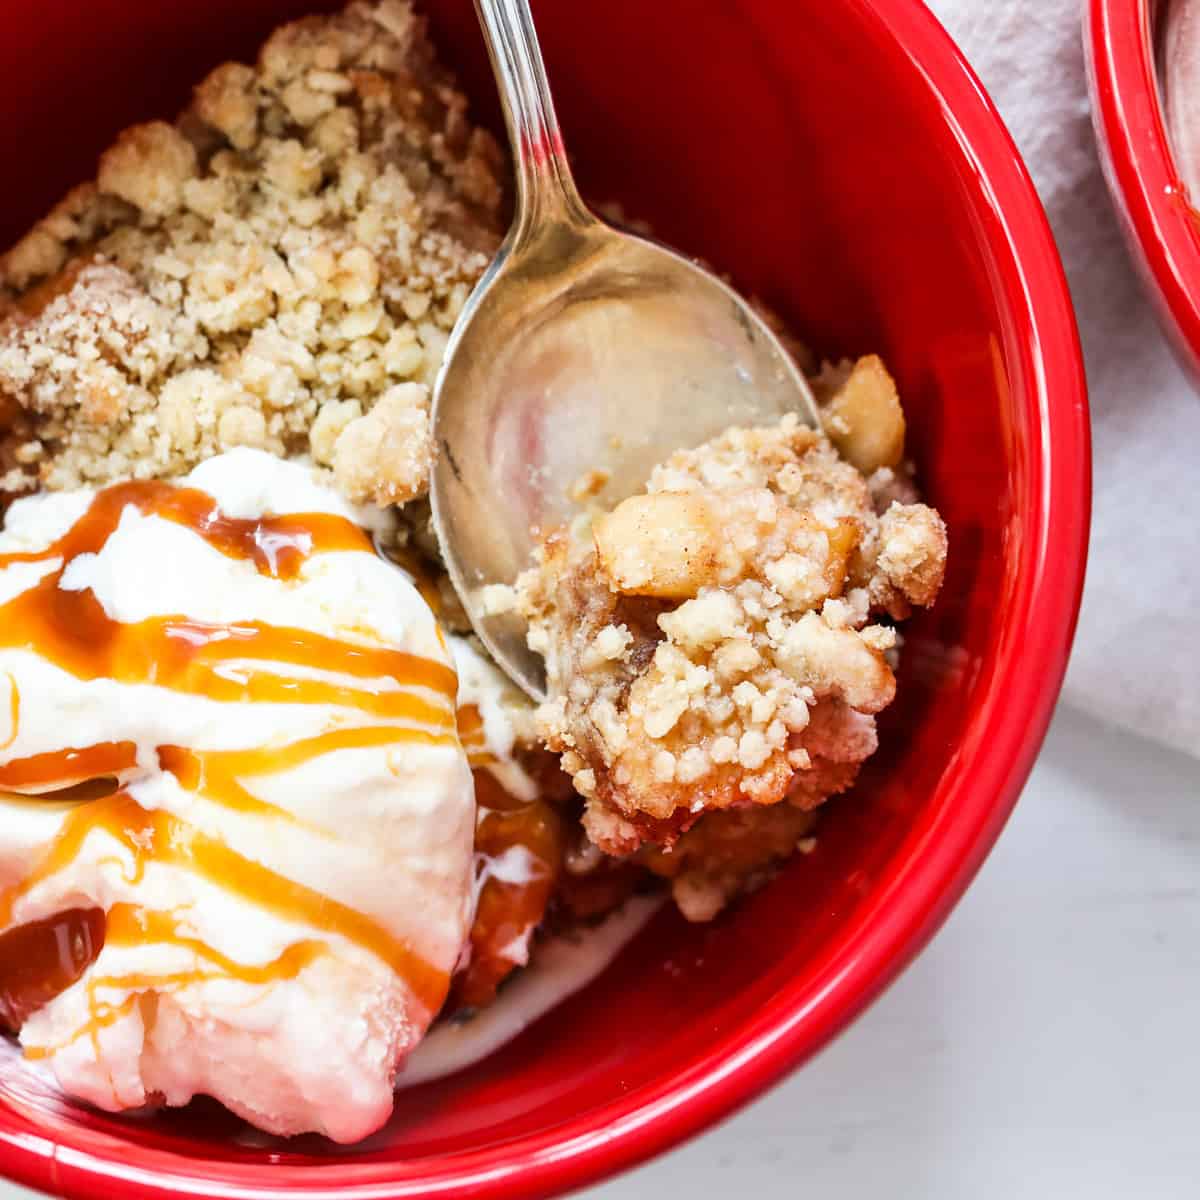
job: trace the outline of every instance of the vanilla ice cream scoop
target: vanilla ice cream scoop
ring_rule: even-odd
[[[71,948],[56,964],[57,984],[25,978],[25,993],[6,982],[0,1018],[19,1027],[25,1056],[47,1064],[67,1092],[111,1111],[209,1094],[269,1133],[316,1131],[344,1143],[368,1135],[390,1115],[395,1073],[441,1006],[470,922],[474,809],[471,773],[455,727],[456,673],[432,613],[406,576],[375,554],[371,536],[386,514],[351,509],[300,465],[241,449],[206,462],[178,485],[147,483],[25,499],[11,506],[0,547],[0,980],[17,978],[5,956],[45,935]]]

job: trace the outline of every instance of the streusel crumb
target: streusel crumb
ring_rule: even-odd
[[[673,899],[683,916],[690,921],[710,921],[729,901],[766,877],[768,868],[791,856],[816,823],[816,813],[783,803],[764,808],[736,808],[710,813],[680,838],[670,851],[649,845],[638,858],[655,874],[670,880]]]
[[[691,921],[708,921],[733,898],[767,881],[776,867],[799,849],[810,848],[815,841],[808,836],[816,824],[816,809],[829,798],[851,788],[862,764],[878,747],[874,719],[834,700],[815,704],[802,738],[808,766],[796,773],[782,803],[736,807],[706,813],[669,848],[647,843],[634,858],[657,875],[670,879],[673,896],[682,914]]]
[[[881,516],[875,508],[875,488],[823,437],[787,417],[777,427],[731,430],[698,449],[676,453],[653,472],[646,490],[593,521],[590,539],[560,531],[543,543],[537,565],[518,582],[519,605],[530,623],[530,644],[546,656],[550,697],[539,713],[540,729],[586,800],[584,823],[592,840],[609,853],[626,856],[648,843],[670,847],[694,825],[693,838],[703,837],[705,814],[779,804],[805,811],[852,784],[860,763],[875,750],[874,715],[891,702],[896,684],[889,661],[897,633],[877,616],[906,616],[912,604],[930,604],[942,580],[947,546],[942,520],[926,505],[890,503]],[[722,874],[702,861],[700,868],[671,868],[683,880]],[[774,857],[777,840],[770,837],[761,864]],[[733,824],[752,830],[749,814]]]
[[[460,306],[500,240],[502,157],[491,136],[469,124],[465,100],[434,56],[424,26],[406,0],[375,0],[283,27],[266,42],[255,65],[227,64],[210,73],[177,123],[153,122],[127,130],[102,157],[96,181],[77,188],[0,261],[0,489],[9,493],[179,473],[233,445],[253,445],[284,455],[306,454],[332,472],[350,499],[397,503],[426,491],[429,467],[428,390]]]

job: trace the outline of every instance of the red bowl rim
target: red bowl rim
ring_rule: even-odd
[[[545,1133],[445,1158],[398,1162],[345,1162],[325,1167],[222,1163],[114,1142],[99,1153],[94,1136],[70,1134],[56,1144],[19,1112],[0,1104],[0,1171],[17,1182],[80,1200],[166,1200],[186,1195],[261,1200],[287,1195],[317,1200],[385,1200],[454,1196],[527,1200],[576,1189],[648,1158],[697,1133],[758,1094],[816,1051],[876,997],[929,939],[975,874],[1011,812],[1046,733],[1071,646],[1084,575],[1090,508],[1090,450],[1085,379],[1072,308],[1060,260],[1036,192],[999,116],[952,41],[924,6],[909,0],[855,0],[895,40],[932,92],[954,137],[986,218],[998,282],[1013,313],[1027,427],[1030,485],[1017,515],[1023,534],[1010,613],[980,705],[968,771],[958,771],[952,790],[953,819],[940,822],[920,849],[882,882],[879,896],[805,983],[785,986],[748,1026],[714,1037],[706,1055],[667,1082],[649,1086]]]
[[[1094,122],[1105,175],[1136,262],[1156,304],[1161,321],[1183,363],[1200,378],[1200,227],[1174,160],[1162,113],[1153,31],[1156,0],[1088,0],[1085,39]]]

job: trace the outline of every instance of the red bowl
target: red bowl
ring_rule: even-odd
[[[1178,358],[1200,383],[1200,218],[1190,201],[1173,156],[1164,120],[1157,62],[1161,18],[1166,6],[1161,0],[1087,0],[1085,41],[1093,117],[1104,171],[1130,251]]]
[[[536,7],[564,128],[587,192],[648,220],[665,238],[712,261],[779,310],[826,355],[881,351],[898,377],[910,417],[910,444],[926,490],[951,527],[950,573],[938,606],[910,626],[899,699],[883,730],[883,748],[854,794],[831,805],[815,852],[712,926],[695,928],[664,912],[599,980],[487,1062],[452,1079],[400,1094],[393,1122],[357,1149],[263,1139],[208,1106],[136,1121],[99,1114],[19,1088],[11,1072],[0,1089],[0,1168],[14,1179],[69,1197],[529,1197],[561,1193],[648,1157],[725,1115],[811,1055],[873,999],[928,939],[967,885],[1005,822],[1041,743],[1068,655],[1082,582],[1089,509],[1089,450],[1084,377],[1068,293],[1043,212],[1011,141],[977,81],[935,20],[915,0],[755,0],[699,5],[683,0],[545,0]],[[90,170],[96,152],[124,122],[173,111],[206,67],[251,50],[273,24],[306,8],[305,0],[223,0],[163,6],[108,0],[7,5],[0,49],[0,158],[8,184],[0,234],[15,235],[58,191]],[[436,0],[435,33],[489,120],[495,120],[494,92],[468,0]]]

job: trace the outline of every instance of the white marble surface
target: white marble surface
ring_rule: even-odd
[[[1091,1200],[1193,1200],[1200,1188],[1200,1033],[1200,764],[1061,712],[1014,818],[970,891],[935,941],[884,997],[827,1051],[764,1099],[713,1132],[646,1167],[584,1194],[585,1200],[639,1200],[670,1191],[706,1200],[744,1194],[763,1200],[830,1195],[845,1200],[1010,1200],[1014,1197],[1087,1196]],[[30,1193],[0,1184],[0,1200],[26,1198]]]

